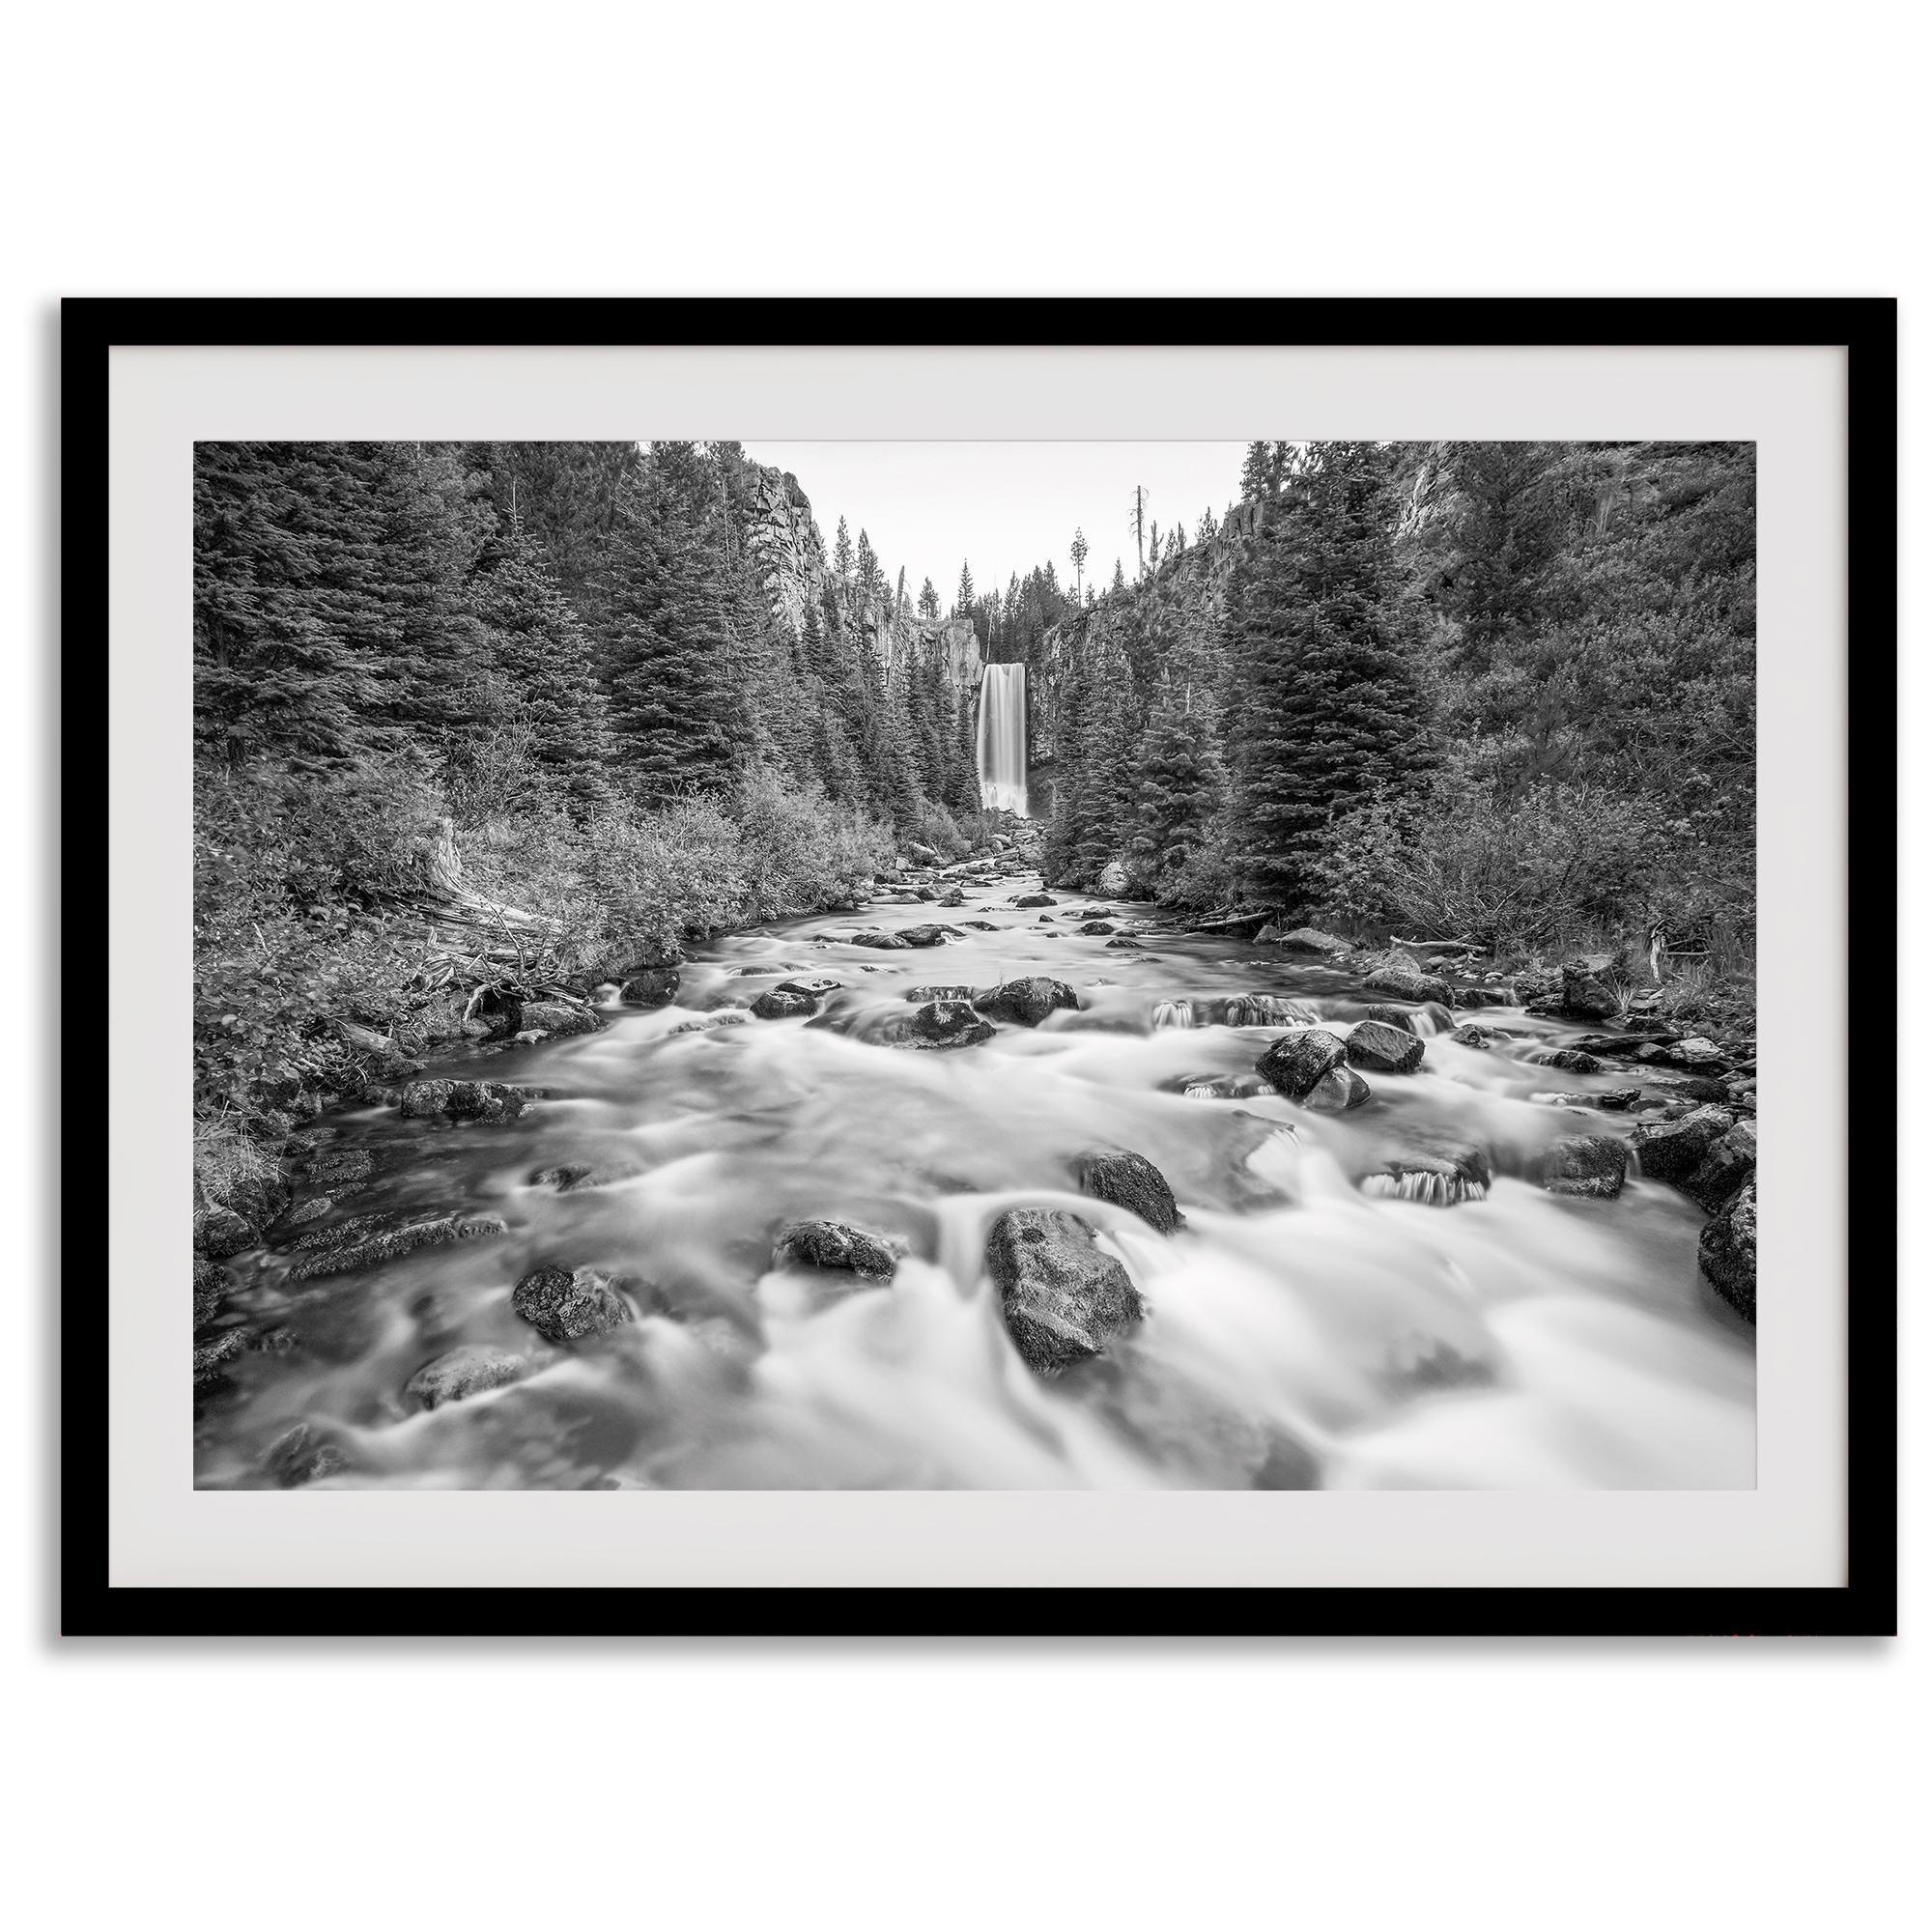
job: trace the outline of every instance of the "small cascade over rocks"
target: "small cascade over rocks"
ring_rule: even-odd
[[[982,804],[986,809],[1009,810],[1021,817],[1028,816],[1026,667],[1022,664],[987,664],[980,687],[977,740],[977,764]]]
[[[1110,950],[1083,895],[1037,909],[1037,873],[1006,858],[980,919],[941,930],[919,898],[719,936],[598,1015],[602,1026],[528,1042],[503,1025],[496,1037],[305,1128],[283,1188],[246,1221],[199,1228],[196,1480],[205,1489],[541,1489],[1730,1488],[1754,1481],[1755,1134],[1748,1091],[1692,1107],[1659,1039],[1514,1009],[1454,1033],[1409,974],[1379,989],[1321,952],[1147,927],[1138,950]]]

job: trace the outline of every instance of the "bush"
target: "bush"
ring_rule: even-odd
[[[1648,801],[1591,784],[1547,782],[1506,796],[1465,773],[1444,772],[1414,799],[1380,792],[1334,821],[1315,867],[1318,918],[1435,938],[1460,937],[1491,949],[1556,947],[1607,930],[1646,926],[1659,879],[1668,879],[1671,838],[1660,811]]]

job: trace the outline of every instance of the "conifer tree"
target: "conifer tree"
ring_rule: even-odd
[[[1217,750],[1213,708],[1204,682],[1174,673],[1164,674],[1135,759],[1136,792],[1133,825],[1127,847],[1132,867],[1146,879],[1157,899],[1209,836],[1223,802],[1224,781]]]
[[[1385,458],[1374,443],[1319,444],[1293,478],[1279,512],[1245,556],[1231,596],[1229,650],[1238,696],[1233,712],[1234,826],[1246,890],[1263,901],[1297,911],[1308,901],[1311,865],[1332,812],[1375,787],[1412,772],[1424,746],[1424,707],[1417,676],[1403,647],[1397,610]]]
[[[961,572],[952,613],[956,616],[970,616],[975,597],[975,589],[969,562],[962,561]]]
[[[612,804],[609,776],[616,757],[608,705],[594,669],[590,642],[536,545],[515,521],[483,551],[471,594],[488,641],[490,671],[526,734],[529,756],[574,816],[588,821]]]
[[[727,620],[727,591],[702,461],[690,444],[657,443],[641,472],[625,486],[618,504],[611,631],[607,653],[607,682],[620,757],[639,795],[649,801],[669,790],[717,788],[728,784],[745,759],[751,737],[734,640]]]
[[[923,619],[937,620],[940,615],[940,599],[929,576],[924,579],[918,600],[918,612]]]

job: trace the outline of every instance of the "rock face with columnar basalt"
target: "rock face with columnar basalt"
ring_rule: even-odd
[[[1283,1096],[1294,1100],[1304,1100],[1332,1070],[1346,1064],[1346,1048],[1342,1038],[1323,1029],[1316,1028],[1282,1036],[1256,1063],[1255,1071]]]
[[[1144,1302],[1122,1263],[1096,1246],[1094,1230],[1078,1216],[1054,1208],[1009,1209],[993,1224],[986,1245],[986,1264],[1000,1293],[1006,1325],[1022,1359],[1037,1373],[1050,1377],[1094,1356],[1144,1318]]]

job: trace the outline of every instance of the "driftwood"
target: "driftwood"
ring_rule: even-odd
[[[416,857],[416,879],[387,895],[395,911],[420,922],[433,945],[441,950],[425,960],[425,973],[446,980],[451,969],[463,962],[503,963],[523,967],[564,933],[557,920],[497,901],[477,891],[465,875],[449,818],[439,819],[436,837],[427,850]]]

